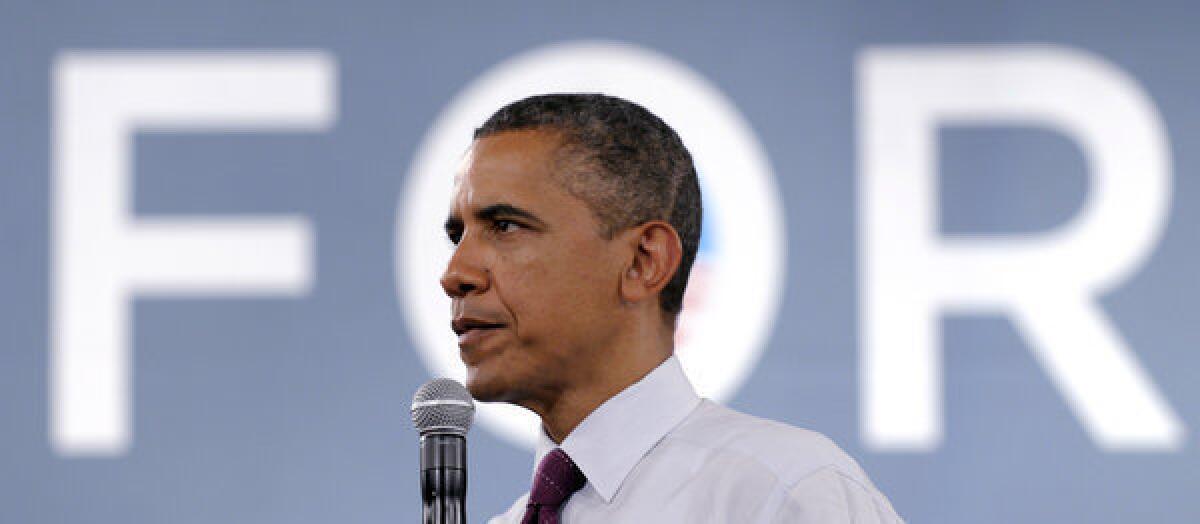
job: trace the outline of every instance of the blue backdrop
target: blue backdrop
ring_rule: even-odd
[[[406,409],[413,390],[431,376],[414,346],[393,270],[397,210],[419,144],[441,112],[464,87],[497,63],[541,46],[584,39],[626,42],[669,56],[703,76],[729,98],[753,129],[772,166],[782,205],[786,252],[780,307],[757,363],[728,403],[740,410],[824,432],[857,458],[902,515],[911,522],[1194,522],[1200,520],[1200,457],[1194,444],[1200,421],[1200,280],[1194,276],[1200,260],[1200,157],[1200,72],[1196,63],[1198,8],[1185,2],[982,2],[725,2],[479,3],[327,2],[4,2],[0,11],[0,416],[0,523],[95,522],[404,522],[419,515],[415,440]],[[856,64],[862,50],[894,45],[1051,44],[1084,51],[1129,74],[1154,104],[1166,129],[1174,182],[1165,230],[1146,263],[1098,302],[1182,425],[1178,446],[1146,451],[1105,450],[1093,441],[1009,319],[999,315],[955,315],[943,319],[944,436],[931,451],[899,451],[869,447],[860,425],[859,176]],[[314,132],[138,132],[134,138],[130,208],[136,216],[288,214],[307,217],[312,234],[311,286],[295,296],[141,296],[132,301],[132,440],[127,450],[110,455],[63,454],[50,439],[53,251],[54,65],[62,52],[320,50],[335,64],[337,121]],[[939,231],[967,235],[1030,233],[1056,227],[1077,213],[1089,189],[1088,164],[1072,139],[1045,130],[961,125],[939,131]],[[530,452],[481,428],[472,433],[469,515],[476,521],[505,509],[528,486]]]

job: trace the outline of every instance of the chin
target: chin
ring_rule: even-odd
[[[477,367],[468,367],[466,386],[469,392],[477,401],[486,402],[493,402],[506,400],[506,393],[508,389],[505,384],[504,381],[490,373]]]
[[[504,402],[526,407],[529,399],[529,381],[503,372],[512,370],[501,367],[498,371],[481,366],[468,368],[466,386],[468,391],[475,400],[482,402]]]

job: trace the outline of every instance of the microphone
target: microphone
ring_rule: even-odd
[[[466,434],[472,422],[475,409],[470,393],[459,383],[451,379],[439,378],[425,383],[415,392],[411,408],[412,418],[416,429],[420,436],[420,474],[424,524],[466,524],[465,505],[467,481]]]

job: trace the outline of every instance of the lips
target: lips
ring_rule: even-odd
[[[484,330],[504,327],[505,323],[491,321],[469,317],[459,317],[452,320],[452,329],[457,335],[461,336],[473,330]]]
[[[457,317],[452,322],[452,329],[458,336],[458,344],[461,349],[465,350],[478,345],[487,337],[506,326],[505,323],[471,317]]]

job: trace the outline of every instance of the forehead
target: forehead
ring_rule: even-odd
[[[486,206],[498,202],[534,206],[538,203],[558,203],[560,197],[567,196],[554,175],[559,166],[558,155],[560,140],[555,134],[544,131],[531,130],[504,132],[478,139],[467,152],[456,176],[452,208],[470,208]]]

